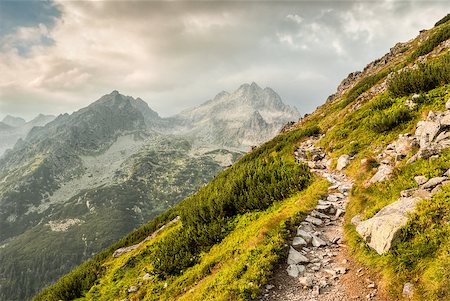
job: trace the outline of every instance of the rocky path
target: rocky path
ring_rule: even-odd
[[[319,201],[315,209],[305,219],[297,229],[297,233],[289,247],[289,254],[286,263],[282,264],[276,269],[271,282],[267,285],[258,300],[262,301],[271,300],[297,301],[304,300],[317,301],[352,300],[371,300],[382,301],[377,295],[377,285],[370,278],[366,271],[353,263],[347,256],[347,249],[344,241],[343,226],[343,217],[348,200],[348,194],[353,184],[351,180],[343,174],[326,168],[330,165],[325,155],[315,148],[313,140],[308,140],[300,146],[296,153],[296,158],[307,163],[312,171],[325,178],[333,185],[329,187],[329,194],[323,199]]]

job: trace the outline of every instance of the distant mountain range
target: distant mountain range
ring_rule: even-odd
[[[7,149],[11,149],[19,139],[25,138],[29,132],[33,127],[43,126],[54,119],[56,116],[39,114],[35,118],[28,122],[23,119],[19,117],[15,117],[8,115],[0,122],[0,157]]]
[[[102,97],[90,105],[72,114],[62,114],[57,117],[40,115],[28,123],[20,118],[8,116],[0,124],[1,150],[12,148],[0,157],[0,255],[0,300],[24,300],[81,262],[188,196],[215,176],[219,171],[236,161],[250,146],[260,144],[276,135],[285,123],[300,118],[297,110],[284,104],[276,93],[269,88],[263,89],[253,83],[243,85],[233,93],[221,92],[213,99],[197,107],[168,118],[162,118],[141,99],[123,95],[116,91]]]

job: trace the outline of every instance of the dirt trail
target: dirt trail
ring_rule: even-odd
[[[269,284],[265,288],[258,300],[263,301],[273,300],[294,301],[306,300],[315,301],[361,300],[384,301],[388,300],[381,295],[375,282],[376,277],[363,268],[358,266],[349,256],[347,247],[345,243],[343,229],[343,217],[348,201],[348,195],[353,184],[352,180],[340,172],[332,171],[327,167],[325,155],[315,148],[313,140],[308,140],[302,144],[296,153],[297,159],[308,164],[311,170],[331,182],[328,195],[318,203],[315,209],[305,219],[298,228],[296,237],[290,243],[290,249],[287,262],[280,264],[276,269]]]

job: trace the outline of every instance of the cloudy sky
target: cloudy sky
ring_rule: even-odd
[[[272,1],[60,1],[17,1],[0,0],[0,118],[7,114],[22,116],[28,119],[39,113],[55,114],[77,110],[113,90],[146,100],[153,109],[166,116],[199,104],[213,97],[222,90],[233,91],[243,83],[255,81],[262,87],[269,86],[279,93],[286,103],[297,106],[301,113],[309,112],[322,103],[328,95],[334,92],[338,84],[349,72],[362,69],[368,62],[381,56],[398,41],[406,41],[416,36],[419,30],[430,27],[450,10],[448,1]]]

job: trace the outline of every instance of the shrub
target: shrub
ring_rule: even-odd
[[[389,82],[388,90],[393,96],[398,97],[409,95],[413,93],[426,92],[435,88],[441,85],[444,85],[450,82],[450,54],[446,54],[432,62],[425,64],[420,64],[417,69],[406,70],[394,76]]]
[[[401,106],[391,110],[387,112],[381,111],[375,112],[374,116],[370,120],[368,124],[369,129],[375,132],[380,133],[390,130],[394,128],[404,122],[411,120],[412,118],[410,111],[405,106]]]
[[[447,15],[437,22],[435,23],[435,27],[445,23],[449,21],[450,19],[450,14],[447,14]]]
[[[424,55],[428,54],[430,52],[437,46],[442,42],[450,38],[450,23],[442,28],[433,33],[430,37],[419,46],[417,48],[411,55],[409,59],[409,61],[413,61],[417,58]]]

